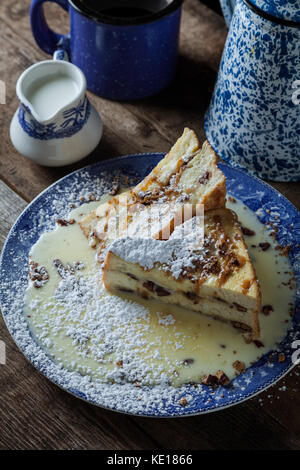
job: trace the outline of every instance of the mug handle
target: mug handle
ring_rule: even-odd
[[[66,45],[68,42],[68,35],[59,34],[50,29],[46,21],[43,8],[43,3],[47,1],[51,1],[61,6],[65,11],[69,12],[69,5],[68,0],[32,0],[30,8],[30,20],[32,32],[35,40],[39,47],[45,52],[49,54],[53,54],[59,45]]]

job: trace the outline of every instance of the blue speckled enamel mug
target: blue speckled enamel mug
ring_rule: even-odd
[[[234,166],[243,168],[264,179],[278,181],[300,181],[300,175],[300,2],[293,0],[237,0],[230,26],[211,103],[205,118],[205,129],[207,138],[214,149],[222,158]]]
[[[80,67],[86,76],[88,89],[101,96],[115,100],[131,100],[145,98],[158,93],[167,86],[172,79],[176,70],[178,51],[178,45],[182,0],[112,0],[32,0],[30,13],[32,32],[37,43],[43,51],[53,54],[56,49],[63,48],[67,50],[72,63]],[[43,6],[44,1],[53,1],[69,12],[70,20],[70,35],[63,35],[56,33],[49,28],[44,17]],[[124,12],[124,3],[127,8]]]

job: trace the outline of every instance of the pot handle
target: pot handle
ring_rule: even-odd
[[[68,0],[32,0],[30,11],[30,20],[32,32],[35,40],[39,47],[45,52],[49,54],[53,54],[57,48],[67,50],[69,45],[69,36],[57,33],[50,29],[46,21],[43,8],[43,3],[47,1],[51,1],[61,6],[65,11],[69,11],[69,5]]]

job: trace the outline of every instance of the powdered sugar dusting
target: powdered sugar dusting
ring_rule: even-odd
[[[146,335],[150,327],[149,311],[144,307],[136,303],[122,299],[116,296],[108,295],[101,287],[101,272],[95,269],[95,273],[91,274],[87,277],[76,273],[68,273],[59,283],[54,295],[45,302],[30,299],[29,310],[36,319],[32,324],[36,336],[40,343],[49,348],[49,333],[56,336],[50,339],[50,345],[54,344],[52,339],[57,343],[57,335],[61,335],[64,339],[62,348],[55,352],[55,361],[69,363],[71,358],[75,361],[73,368],[81,373],[100,378],[105,382],[125,383],[129,382],[141,385],[169,383],[172,378],[174,367],[166,358],[162,358],[161,364],[153,364],[147,359],[152,350],[159,347],[159,342],[154,339],[150,342]],[[171,324],[175,322],[171,315],[164,319],[164,324]],[[68,355],[68,344],[66,338],[70,338],[73,347]],[[29,299],[35,294],[34,289],[29,292]],[[54,354],[54,350],[49,351]]]
[[[105,383],[90,376],[74,370],[69,370],[59,362],[54,362],[51,356],[33,339],[23,312],[24,291],[27,284],[27,262],[29,249],[43,231],[54,228],[56,218],[66,216],[74,205],[81,204],[81,197],[86,200],[94,193],[97,199],[110,188],[111,175],[106,182],[101,178],[91,177],[89,170],[84,170],[58,184],[36,201],[25,217],[21,218],[16,228],[11,235],[9,243],[4,251],[2,260],[0,293],[5,321],[18,346],[34,365],[51,380],[72,393],[93,403],[112,409],[137,414],[168,416],[197,413],[201,410],[209,410],[240,401],[271,384],[290,366],[290,362],[269,367],[266,362],[260,365],[257,370],[266,373],[267,377],[263,379],[251,369],[233,382],[232,388],[226,390],[221,388],[212,393],[204,387],[185,386],[177,388],[165,384],[149,387],[131,383]],[[283,346],[288,357],[290,345],[299,335],[296,327],[291,329]],[[84,348],[87,338],[83,335],[78,336],[71,328],[68,332],[70,341],[75,341],[78,346]],[[184,407],[178,403],[183,396],[188,404]],[[239,197],[239,191],[235,185],[236,194],[232,189],[233,195]],[[148,156],[143,161],[144,166],[149,165]],[[290,236],[296,238],[294,230],[289,230]],[[51,343],[45,344],[46,347],[51,347]],[[263,201],[267,202],[266,194]],[[140,155],[137,160],[141,161]]]
[[[146,269],[152,269],[156,263],[160,263],[162,265],[162,269],[168,269],[172,274],[176,280],[184,270],[186,268],[194,268],[194,263],[199,257],[189,250],[185,244],[183,244],[181,240],[160,241],[149,238],[145,238],[141,239],[128,237],[115,240],[110,247],[110,251],[126,261],[139,264]]]
[[[207,257],[207,251],[202,245],[202,237],[201,239],[197,218],[193,218],[176,227],[168,240],[164,241],[156,240],[152,238],[133,238],[129,237],[116,239],[110,246],[109,250],[116,255],[128,262],[138,264],[147,270],[151,269],[155,266],[163,270],[168,270],[176,280],[180,275],[184,274],[186,270],[195,268],[195,262],[204,261]],[[197,242],[197,252],[192,250]]]

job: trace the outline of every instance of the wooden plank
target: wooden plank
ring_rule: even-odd
[[[60,390],[45,379],[28,364],[11,340],[7,331],[0,322],[0,334],[8,346],[9,367],[0,367],[0,404],[5,403],[5,409],[0,405],[1,428],[5,430],[0,446],[19,448],[122,448],[132,449],[164,447],[170,449],[241,448],[299,448],[300,404],[297,395],[299,377],[295,374],[283,380],[288,390],[284,395],[279,392],[280,385],[244,404],[213,414],[181,420],[162,420],[131,418],[96,408],[81,402]],[[72,170],[102,159],[133,152],[166,151],[185,125],[193,127],[204,140],[203,116],[211,94],[222,49],[227,32],[222,19],[196,0],[185,0],[181,34],[179,69],[175,80],[169,88],[156,97],[134,103],[117,103],[88,94],[104,119],[104,136],[98,148],[86,159],[76,165],[58,169],[43,168],[20,156],[13,148],[9,139],[9,123],[17,104],[15,85],[17,78],[24,69],[38,60],[49,58],[38,49],[31,35],[28,18],[29,0],[3,0],[0,4],[0,15],[1,23],[0,40],[4,45],[0,62],[0,79],[5,80],[7,85],[7,105],[0,105],[0,133],[0,173],[6,183],[23,198],[18,197],[4,185],[6,202],[3,227],[0,231],[0,242],[2,242],[9,227],[25,203],[23,199],[29,201],[48,185]],[[66,31],[67,17],[57,5],[46,5],[52,27],[61,32]],[[291,184],[278,183],[273,184],[300,208],[299,183]],[[267,398],[272,394],[280,399]]]
[[[223,450],[234,449],[258,449],[262,450],[289,449],[300,449],[299,384],[299,368],[298,376],[294,373],[279,382],[279,384],[256,397],[242,404],[220,411],[199,416],[177,420],[175,419],[158,420],[141,418],[134,418],[142,428],[146,428],[149,435],[158,436],[160,443],[164,449],[206,450],[213,449]],[[286,391],[279,391],[285,383]]]
[[[291,183],[271,182],[270,184],[276,189],[280,192],[288,199],[300,210],[300,184],[299,182]]]
[[[74,165],[59,169],[50,169],[41,167],[25,159],[14,150],[9,139],[9,120],[17,106],[17,100],[15,96],[15,83],[21,71],[38,60],[48,57],[38,49],[31,34],[27,15],[29,4],[20,0],[13,3],[6,1],[0,3],[0,16],[2,20],[1,39],[6,44],[0,65],[0,77],[7,82],[7,102],[8,112],[0,114],[1,135],[0,152],[5,156],[0,163],[0,172],[8,184],[28,201],[54,181],[72,170],[105,158],[109,158],[117,155],[137,152],[166,151],[180,133],[185,124],[197,129],[201,139],[204,139],[203,126],[203,116],[211,94],[220,56],[226,35],[226,30],[223,19],[195,0],[186,0],[184,7],[181,32],[179,69],[176,79],[168,89],[156,97],[138,102],[122,104],[106,100],[89,94],[93,103],[104,118],[104,136],[98,148],[86,159]],[[66,32],[68,20],[62,9],[55,5],[50,4],[46,7],[50,23],[56,30]],[[274,183],[275,187],[284,193],[296,206],[300,208],[299,183],[292,184]]]
[[[155,439],[148,437],[128,416],[107,411],[85,403],[73,397],[57,387],[41,375],[24,357],[14,343],[9,334],[1,316],[0,323],[0,339],[6,343],[6,365],[0,365],[0,449],[139,449],[151,449],[159,446]],[[0,180],[0,198],[1,202],[0,221],[0,249],[9,230],[14,221],[26,206],[26,202]]]
[[[247,403],[215,414],[181,420],[165,420],[130,418],[92,407],[64,393],[41,376],[23,357],[11,339],[1,319],[0,325],[1,333],[0,339],[4,340],[7,346],[7,365],[0,368],[0,403],[5,403],[5,407],[0,412],[1,423],[5,429],[0,446],[4,448],[68,448],[131,449],[160,447],[168,449],[198,449],[229,448],[234,446],[242,449],[247,441],[247,448],[268,448],[272,449],[300,448],[300,417],[294,410],[300,408],[298,393],[298,376],[294,373],[282,381],[289,392],[284,394],[277,392],[282,383]],[[27,204],[1,181],[0,183],[0,198],[2,202],[0,241],[1,245],[11,225]],[[148,438],[143,435],[144,428],[153,439]],[[231,433],[224,433],[225,427],[233,429]],[[292,393],[294,406],[289,406]],[[261,409],[258,399],[263,401],[264,407]],[[268,416],[270,411],[276,418]],[[23,439],[26,431],[26,445]]]
[[[12,225],[22,211],[23,211],[27,204],[25,201],[14,192],[9,189],[1,180],[0,183],[0,199],[1,203],[0,220],[0,250],[4,242],[6,237]]]

